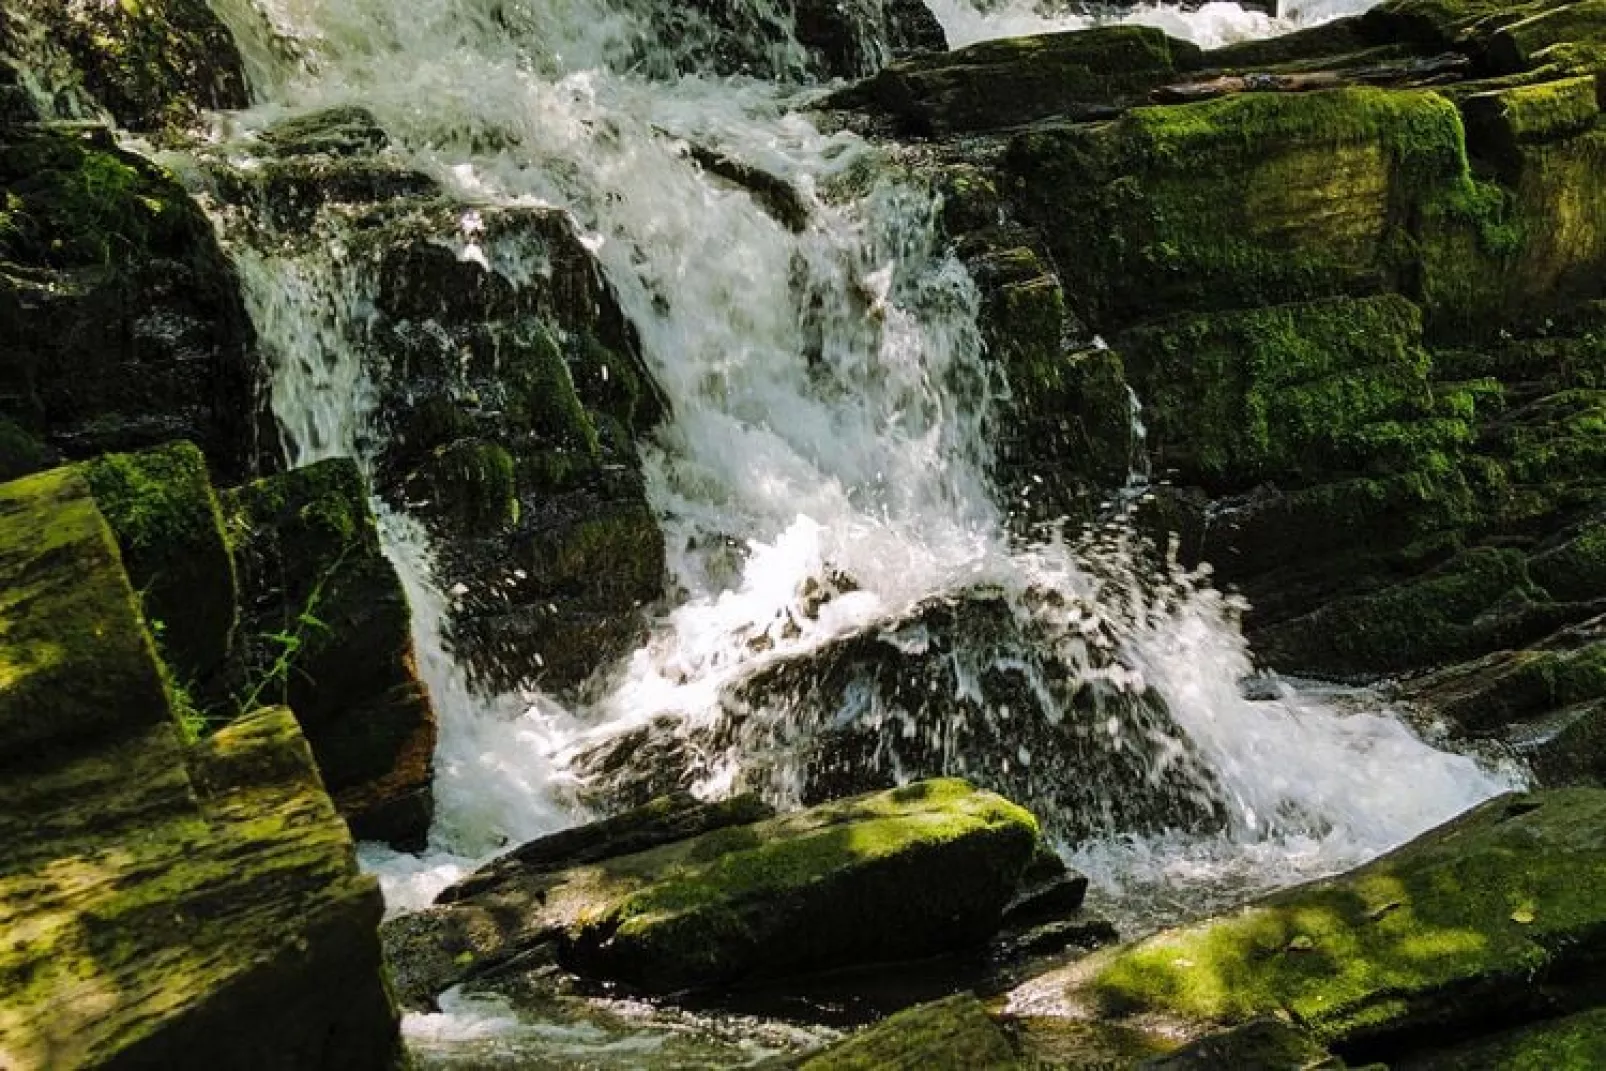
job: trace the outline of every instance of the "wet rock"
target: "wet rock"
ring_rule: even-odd
[[[1212,779],[1173,725],[1162,701],[1116,660],[1112,623],[1064,605],[1015,603],[997,590],[977,589],[923,602],[909,613],[834,639],[817,649],[762,665],[727,689],[722,718],[710,726],[690,730],[672,719],[600,745],[575,759],[572,767],[590,777],[586,790],[603,799],[638,796],[644,788],[692,784],[725,756],[740,756],[743,785],[768,795],[796,793],[805,804],[885,787],[915,776],[964,776],[1019,801],[1056,822],[1053,833],[1074,839],[1101,832],[1217,827],[1223,822]]]
[[[10,199],[0,220],[0,316],[0,416],[66,458],[82,458],[109,451],[135,450],[183,437],[199,445],[221,479],[239,480],[265,466],[271,447],[264,397],[260,394],[253,336],[234,274],[201,210],[169,176],[148,162],[114,148],[106,131],[32,130],[0,138],[0,183]]]
[[[995,927],[1039,839],[1035,821],[1019,807],[957,781],[931,781],[765,820],[722,828],[629,854],[553,871],[503,866],[492,880],[471,879],[471,895],[387,925],[387,941],[416,1002],[452,985],[526,962],[554,962],[584,977],[618,980],[654,993],[720,986],[823,969],[907,959],[980,944]]]
[[[1384,1059],[1507,1024],[1586,1008],[1600,998],[1593,965],[1599,963],[1602,904],[1593,889],[1606,872],[1606,793],[1590,788],[1500,797],[1352,873],[1277,893],[1230,915],[1165,932],[1123,948],[1101,952],[1018,990],[1010,1003],[1021,1011],[1055,1000],[1072,1017],[1131,1024],[1187,1037],[1269,1016],[1290,1017],[1313,1039],[1352,1061]]]
[[[636,336],[594,261],[562,213],[538,208],[474,213],[468,234],[460,211],[439,208],[403,221],[375,239],[377,314],[367,339],[382,385],[379,420],[388,433],[378,472],[381,491],[426,521],[443,540],[439,580],[459,593],[450,628],[456,650],[478,677],[497,689],[533,683],[570,687],[635,644],[644,626],[639,609],[662,593],[664,550],[656,519],[646,501],[634,441],[663,418],[664,402],[641,357]]]
[[[1345,1065],[1292,1026],[1274,1019],[1260,1019],[1204,1038],[1186,1045],[1172,1053],[1147,1060],[1138,1065],[1144,1071],[1209,1071],[1221,1068],[1252,1069],[1256,1071],[1313,1071],[1342,1069]]]
[[[141,132],[158,132],[194,123],[202,110],[246,107],[250,103],[240,55],[231,34],[204,0],[142,0],[138,3],[65,3],[54,0],[10,0],[6,19],[0,23],[0,52],[9,53],[16,65],[29,69],[54,104],[41,119],[79,119],[87,107],[102,106],[123,126]]]
[[[113,538],[80,474],[59,468],[0,487],[0,576],[7,596],[0,611],[0,650],[9,669],[0,685],[0,720],[5,744],[0,766],[0,921],[9,937],[0,955],[0,1055],[17,1067],[87,1066],[389,1068],[401,1057],[398,1021],[383,981],[376,929],[383,906],[376,884],[357,872],[350,835],[329,803],[293,716],[284,710],[259,713],[191,749],[184,746]]]
[[[880,1071],[884,1069],[947,1071],[1013,1071],[1023,1066],[1004,1030],[993,1020],[975,997],[965,994],[907,1009],[804,1062],[801,1071]]]
[[[1150,27],[1114,26],[1083,31],[988,41],[947,54],[917,58],[888,67],[869,81],[836,95],[830,107],[873,108],[895,117],[903,131],[921,136],[943,135],[1013,126],[1060,114],[1086,119],[1111,117],[1130,104],[1139,103],[1151,89],[1200,64],[1200,53],[1196,46],[1172,39]]]
[[[381,553],[364,481],[353,461],[332,460],[225,492],[222,506],[236,557],[241,596],[238,658],[229,681],[230,700],[239,710],[270,702],[288,704],[301,722],[332,796],[358,838],[386,841],[401,847],[422,847],[431,820],[435,715],[415,666],[408,603],[392,564]]]
[[[714,70],[725,75],[738,73],[781,78],[854,78],[872,74],[890,59],[946,49],[946,39],[940,23],[921,0],[797,0],[756,8],[736,0],[695,0],[653,27],[670,45],[679,70]]]

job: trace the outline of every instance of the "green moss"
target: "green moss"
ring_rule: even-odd
[[[1275,664],[1310,672],[1349,677],[1390,672],[1433,665],[1530,640],[1559,622],[1537,605],[1544,599],[1528,578],[1525,557],[1520,551],[1478,547],[1425,575],[1371,593],[1339,599],[1306,616],[1268,628],[1259,637],[1260,651]]]
[[[1070,295],[1085,304],[1079,311],[1101,330],[1182,309],[1201,310],[1275,304],[1330,295],[1374,291],[1392,278],[1411,203],[1465,182],[1467,171],[1461,120],[1453,104],[1432,93],[1358,89],[1296,94],[1243,94],[1192,105],[1133,109],[1116,122],[1098,126],[1043,126],[1012,141],[1006,166],[1023,181],[1025,207],[1050,237]]]
[[[956,780],[924,782],[889,792],[834,803],[748,826],[717,830],[692,840],[600,864],[610,883],[625,888],[583,914],[570,951],[571,961],[585,970],[661,989],[722,983],[743,977],[900,958],[964,946],[986,937],[1032,855],[1039,836],[1036,821],[1018,806]],[[929,878],[940,870],[952,879],[934,883]]]
[[[1004,1031],[989,1017],[977,998],[964,993],[944,1000],[905,1009],[802,1064],[800,1071],[1012,1071],[1023,1066]]]
[[[31,762],[44,750],[108,734],[161,724],[168,716],[167,700],[149,635],[141,623],[133,591],[124,575],[115,542],[83,479],[71,469],[57,469],[0,486],[0,765]]]
[[[1606,1008],[1598,1008],[1568,1017],[1543,1021],[1489,1039],[1485,1039],[1428,1057],[1417,1066],[1423,1071],[1559,1071],[1606,1066]]]
[[[1475,154],[1510,165],[1520,163],[1523,143],[1566,137],[1590,129],[1600,114],[1595,76],[1587,75],[1555,81],[1524,85],[1466,96],[1459,102],[1466,118],[1469,149]]]
[[[433,511],[448,516],[464,533],[477,534],[499,531],[517,524],[520,513],[513,458],[501,445],[475,440],[461,441],[438,452],[418,475],[426,481]]]
[[[1430,1024],[1439,1030],[1472,1029],[1524,1009],[1549,980],[1555,980],[1549,995],[1565,1001],[1569,968],[1598,956],[1606,908],[1596,891],[1606,876],[1606,792],[1570,790],[1491,802],[1445,828],[1351,874],[1280,893],[1238,913],[1157,936],[1073,967],[1072,999],[1089,999],[1106,1013],[1165,1017],[1187,1023],[1234,1023],[1269,1015],[1290,1018],[1342,1052],[1373,1051],[1386,1040]]]
[[[1313,478],[1337,472],[1417,473],[1443,479],[1454,467],[1447,453],[1471,440],[1476,392],[1469,388],[1436,394],[1430,380],[1431,360],[1420,346],[1421,314],[1403,298],[1389,296],[1357,300],[1340,300],[1183,318],[1125,334],[1118,341],[1145,404],[1151,445],[1163,467],[1179,467],[1186,478],[1219,488],[1242,487],[1264,479]]]
[[[224,534],[221,512],[201,452],[190,443],[177,443],[136,454],[107,455],[81,467],[98,506],[115,532],[130,579],[141,590],[146,618],[162,622],[162,653],[179,681],[198,681],[210,674],[227,655],[236,616],[237,588],[233,562]]]

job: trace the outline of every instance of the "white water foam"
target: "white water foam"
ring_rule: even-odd
[[[1158,28],[1171,35],[1209,49],[1315,26],[1343,17],[1361,14],[1375,4],[1377,0],[1282,0],[1273,14],[1259,8],[1218,0],[1187,8],[1161,3],[1142,3],[1093,15],[1074,10],[1075,5],[1058,5],[1042,0],[1006,0],[978,5],[968,0],[927,0],[944,26],[953,49],[991,39],[1084,29],[1097,25],[1144,25]]]
[[[357,102],[375,111],[407,164],[432,174],[469,205],[558,204],[576,219],[635,325],[675,416],[644,452],[649,495],[667,535],[673,580],[685,594],[621,671],[615,687],[588,709],[565,711],[543,697],[474,695],[443,651],[440,628],[451,598],[430,585],[428,546],[406,518],[386,518],[386,545],[408,583],[424,671],[443,717],[434,850],[421,860],[368,850],[394,907],[418,906],[484,854],[575,820],[562,760],[575,747],[667,713],[707,719],[722,688],[759,664],[809,649],[929,596],[975,583],[1086,594],[1091,584],[1069,549],[1013,547],[988,487],[988,422],[1006,389],[981,351],[973,284],[936,235],[930,194],[876,173],[876,151],[849,135],[820,133],[778,85],[750,80],[641,75],[645,7],[580,0],[539,4],[509,0],[259,0],[273,29],[244,37],[265,109],[238,120],[246,129],[295,110]],[[1346,715],[1301,697],[1249,702],[1238,687],[1251,665],[1229,608],[1200,588],[1127,633],[1123,652],[1219,775],[1234,824],[1222,840],[1114,842],[1082,857],[1112,888],[1131,878],[1209,882],[1229,864],[1254,888],[1348,865],[1388,848],[1513,782],[1427,745],[1384,711]],[[253,314],[275,363],[275,403],[295,460],[361,451],[367,385],[340,340],[364,310],[360,276],[338,269],[338,234],[323,252],[242,262]],[[688,143],[714,149],[793,182],[812,212],[808,229],[793,235],[740,191],[710,178],[688,159]],[[1043,28],[1009,6],[982,17],[950,0],[935,5],[956,42]],[[847,573],[858,587],[813,616],[802,610],[809,583]],[[1219,3],[1189,14],[1166,12],[1196,40],[1213,41]],[[703,788],[716,793],[740,771],[727,768]],[[230,0],[231,21],[258,17]]]

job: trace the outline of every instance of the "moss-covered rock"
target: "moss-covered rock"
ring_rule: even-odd
[[[1606,792],[1580,789],[1499,798],[1355,872],[1281,892],[1231,915],[1178,929],[1077,963],[1058,978],[1069,1006],[1083,1014],[1161,1026],[1187,1034],[1266,1016],[1287,1017],[1346,1057],[1385,1058],[1432,1038],[1464,1037],[1516,1019],[1573,1010],[1598,998],[1597,970],[1605,906],[1595,891],[1606,876]]]
[[[157,638],[162,657],[180,682],[193,686],[207,679],[218,669],[229,651],[238,606],[233,559],[224,534],[221,512],[201,452],[191,443],[176,443],[137,454],[104,456],[81,466],[98,507],[116,534],[126,572],[140,594],[143,613]]]
[[[1459,189],[1468,181],[1461,120],[1454,106],[1434,93],[1350,89],[1298,94],[1245,94],[1189,105],[1135,108],[1111,124],[1042,124],[1013,138],[1005,166],[1020,182],[1019,206],[1047,236],[1078,312],[1096,329],[1105,330],[1174,312],[1267,305],[1380,289],[1396,277],[1396,256],[1411,203]]]
[[[416,672],[407,599],[392,564],[382,555],[364,481],[354,461],[332,460],[223,493],[223,509],[239,575],[241,595],[238,661],[229,684],[233,705],[244,710],[266,702],[287,703],[301,721],[332,795],[358,837],[417,847],[426,837],[431,816],[431,784],[436,725],[429,697]]]
[[[1444,452],[1472,439],[1472,427],[1452,397],[1440,403],[1430,381],[1431,360],[1421,346],[1421,321],[1415,306],[1400,297],[1389,295],[1359,300],[1342,299],[1237,312],[1184,317],[1124,334],[1117,343],[1145,405],[1152,454],[1158,467],[1213,490],[1236,490],[1263,480],[1308,480],[1336,472],[1446,471],[1451,465]]]
[[[111,530],[97,509],[87,483],[72,469],[57,469],[0,486],[0,767],[44,762],[47,755],[85,745],[106,736],[164,724],[167,716],[166,692]]]
[[[914,59],[888,67],[870,80],[834,96],[830,107],[871,107],[894,117],[903,131],[927,137],[1016,126],[1049,116],[1107,117],[1123,106],[1142,101],[1149,90],[1202,63],[1198,47],[1166,36],[1158,29],[1142,26],[1108,26],[1089,30],[985,41],[951,53]]]
[[[119,3],[67,3],[56,0],[11,0],[8,29],[0,22],[0,46],[47,78],[45,88],[60,100],[80,87],[123,126],[143,132],[159,132],[193,122],[202,109],[244,108],[249,102],[241,59],[233,38],[205,0],[131,0]],[[44,118],[79,118],[74,114],[47,114]]]
[[[655,992],[707,987],[823,969],[904,959],[975,945],[994,930],[1038,844],[1037,823],[1026,811],[959,781],[930,781],[748,824],[721,828],[682,840],[557,871],[515,869],[450,904],[398,920],[386,929],[393,956],[405,968],[419,966],[410,983],[415,999],[428,999],[450,985],[490,973],[549,945],[563,967],[589,977],[619,980]]]
[[[1009,1038],[973,995],[963,994],[943,1000],[906,1009],[802,1063],[800,1071],[998,1071],[1015,1071],[1026,1066],[1014,1051]]]
[[[78,739],[70,751],[0,767],[0,919],[9,937],[0,955],[0,1053],[16,1067],[97,1067],[390,1069],[402,1056],[397,1017],[386,987],[376,932],[383,905],[375,881],[357,871],[350,835],[330,804],[294,719],[286,710],[258,713],[186,752],[159,693],[110,737]],[[116,626],[137,639],[140,627],[130,618]],[[52,713],[69,721],[77,712],[57,704]]]
[[[217,472],[227,479],[241,479],[261,467],[272,440],[260,434],[268,417],[257,383],[253,336],[235,276],[203,213],[176,182],[160,169],[115,147],[105,131],[36,130],[0,138],[0,338],[0,415],[69,459],[116,450],[135,450],[184,437],[200,446]]]

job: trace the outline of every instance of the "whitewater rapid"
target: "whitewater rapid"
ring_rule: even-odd
[[[384,541],[409,590],[422,668],[442,719],[432,851],[418,858],[365,847],[394,910],[417,906],[490,853],[578,820],[569,756],[582,746],[669,713],[694,723],[713,716],[720,692],[759,662],[805,651],[934,595],[984,583],[1012,594],[1054,589],[1084,599],[1093,591],[1076,545],[1055,540],[1024,548],[1011,538],[990,481],[990,424],[1007,406],[1008,386],[982,349],[976,288],[937,232],[935,195],[883,172],[876,148],[849,134],[821,132],[802,111],[789,57],[779,56],[778,80],[679,75],[650,30],[655,0],[214,0],[242,43],[259,107],[223,121],[222,141],[248,161],[253,132],[292,113],[358,103],[378,116],[403,163],[433,176],[466,207],[555,205],[569,212],[617,293],[675,415],[642,451],[649,498],[665,531],[672,585],[682,593],[596,701],[572,710],[539,693],[486,696],[469,687],[442,640],[451,597],[433,584],[430,545],[416,521],[383,509]],[[1165,603],[1124,626],[1121,653],[1217,775],[1231,827],[1221,838],[1118,838],[1065,848],[1109,890],[1256,890],[1356,864],[1514,784],[1520,775],[1433,748],[1374,700],[1349,713],[1306,691],[1251,702],[1239,687],[1253,667],[1230,601],[1188,577]],[[372,283],[345,256],[339,219],[324,218],[316,251],[230,242],[272,373],[272,401],[292,463],[371,454],[373,391],[355,344]],[[1148,6],[1128,16],[1211,46],[1344,14],[1346,0],[1320,0],[1271,16],[1216,2],[1190,13]],[[689,157],[695,143],[789,181],[811,211],[809,227],[795,234],[767,215],[746,192],[709,179]],[[1012,1],[983,14],[959,0],[932,3],[954,42],[1086,25],[1086,19],[1047,19]],[[799,610],[808,581],[849,574],[858,587],[813,616]],[[743,755],[727,754],[700,789],[712,795],[739,781]],[[708,551],[734,540],[746,550],[737,570]],[[516,278],[530,266],[491,258],[484,267]],[[774,17],[767,0],[747,0],[761,16]]]

